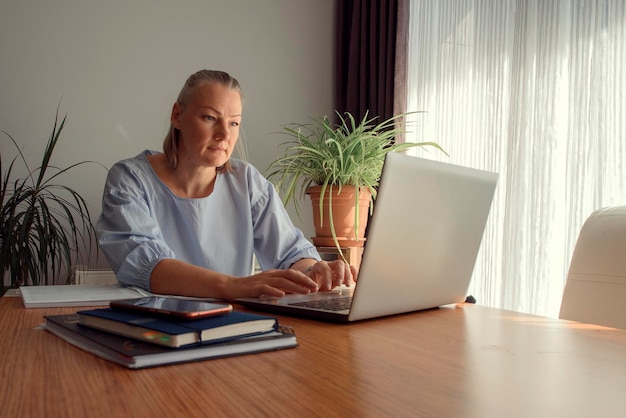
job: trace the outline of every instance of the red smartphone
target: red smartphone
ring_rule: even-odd
[[[154,296],[149,297],[135,298],[110,301],[110,308],[115,309],[147,313],[171,318],[181,320],[190,320],[225,314],[232,311],[232,305],[225,303],[216,303],[191,299],[177,298]]]

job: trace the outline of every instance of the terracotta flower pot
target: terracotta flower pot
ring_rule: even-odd
[[[306,193],[310,196],[313,208],[313,218],[316,236],[311,239],[316,246],[335,246],[330,223],[330,214],[329,210],[332,200],[332,217],[335,233],[340,246],[350,247],[363,246],[365,239],[365,231],[367,224],[371,193],[367,188],[362,188],[359,193],[358,221],[358,229],[355,235],[355,213],[357,209],[355,203],[356,188],[352,186],[343,186],[339,194],[337,186],[333,187],[333,195],[329,195],[330,187],[327,187],[325,196],[323,200],[323,211],[321,217],[319,207],[322,186],[308,187]]]

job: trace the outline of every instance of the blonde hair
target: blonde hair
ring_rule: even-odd
[[[186,106],[201,85],[208,83],[215,83],[237,91],[241,96],[241,88],[238,81],[227,73],[222,71],[208,70],[200,70],[189,77],[186,81],[178,96],[177,103],[183,111]],[[180,131],[171,124],[163,143],[163,150],[169,164],[172,168],[176,168],[178,163],[178,146],[180,138]],[[223,166],[218,168],[218,170],[230,170],[230,161],[227,161]]]

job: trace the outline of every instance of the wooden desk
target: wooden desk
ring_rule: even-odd
[[[75,348],[48,332],[35,329],[44,314],[72,313],[76,308],[23,309],[20,298],[0,298],[0,342],[2,387],[0,401],[2,417],[149,417],[258,416],[385,417],[622,417],[626,408],[626,331],[543,318],[471,305],[465,305],[346,325],[339,325],[282,317],[280,321],[295,328],[300,345],[296,349],[141,370],[128,370]]]

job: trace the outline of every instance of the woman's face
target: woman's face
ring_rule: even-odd
[[[214,167],[219,167],[225,164],[231,156],[238,138],[242,112],[241,96],[238,91],[229,88],[215,83],[206,83],[199,86],[188,104],[182,108],[177,102],[174,106],[172,113],[171,122],[174,127],[180,130],[179,153],[179,164]]]

